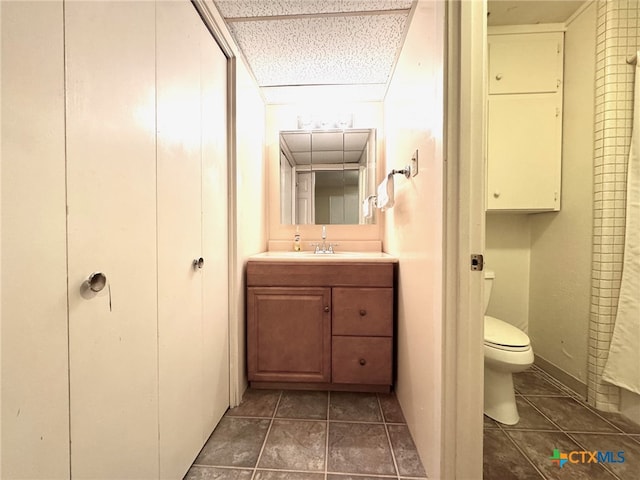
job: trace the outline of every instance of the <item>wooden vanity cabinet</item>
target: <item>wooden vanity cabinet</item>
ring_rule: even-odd
[[[249,261],[247,267],[247,351],[248,377],[253,387],[350,390],[365,391],[388,391],[393,383],[394,343],[394,263],[378,262],[280,262]]]

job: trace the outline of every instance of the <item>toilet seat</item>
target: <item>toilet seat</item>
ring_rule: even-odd
[[[484,316],[484,344],[488,347],[506,351],[525,351],[530,349],[530,340],[528,336],[518,328],[494,317],[488,316]]]

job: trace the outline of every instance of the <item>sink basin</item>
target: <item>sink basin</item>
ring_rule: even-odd
[[[354,261],[352,262],[363,261],[392,262],[398,261],[394,256],[381,252],[353,252],[339,251],[332,254],[317,254],[312,251],[303,251],[299,252],[289,251],[271,251],[251,256],[249,260],[266,261],[298,260],[301,261],[323,261],[327,262],[336,261]]]

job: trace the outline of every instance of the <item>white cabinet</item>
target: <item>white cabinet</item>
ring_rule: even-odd
[[[3,478],[182,478],[229,404],[227,253],[227,60],[189,1],[175,2],[2,2],[2,280],[2,453],[0,469]],[[82,295],[83,281],[96,270],[105,273],[108,283],[98,294]],[[193,259],[204,257],[203,269],[193,269]]]
[[[559,210],[561,190],[563,34],[555,32],[489,35],[489,69],[487,117],[487,195],[486,206],[488,211],[534,212]]]

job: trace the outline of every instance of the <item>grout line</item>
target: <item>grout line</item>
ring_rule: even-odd
[[[283,391],[281,390],[272,415],[269,426],[265,435],[265,437],[257,459],[252,473],[251,480],[254,480],[256,475],[257,469],[259,464],[267,442],[273,423],[283,395]]]
[[[328,472],[329,450],[329,443],[330,415],[331,393],[330,389],[327,393],[327,397],[326,420],[326,428],[325,451],[325,458],[324,479],[327,480],[328,478]]]
[[[393,463],[396,473],[396,478],[400,480],[400,475],[394,450],[393,445],[391,441],[390,436],[384,414],[379,397],[376,393],[376,399],[378,406],[380,414],[382,418],[385,431],[389,445]]]
[[[529,463],[539,474],[541,478],[546,480],[547,478],[529,457],[521,446],[508,434],[508,430],[505,430],[498,422],[498,427],[499,429],[515,447],[516,449]]]
[[[564,432],[565,434],[581,448],[584,450],[588,450],[581,442],[570,433],[566,432]],[[618,480],[622,480],[617,476],[613,470],[609,469],[604,463],[597,463],[600,465],[609,473]],[[591,433],[593,432],[588,432]]]

